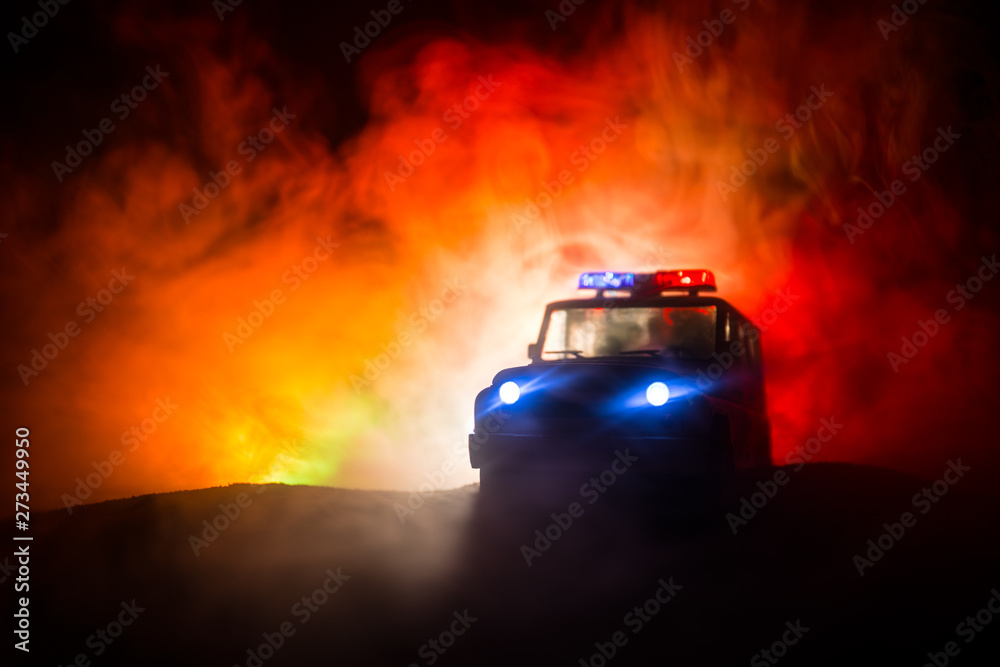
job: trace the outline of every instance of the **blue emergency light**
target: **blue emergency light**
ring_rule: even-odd
[[[610,290],[629,289],[634,286],[634,273],[602,272],[588,272],[580,275],[579,286],[580,289],[589,289]]]

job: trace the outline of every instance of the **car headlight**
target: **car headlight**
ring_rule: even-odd
[[[670,394],[668,387],[665,383],[657,381],[650,384],[646,390],[646,398],[649,403],[654,406],[662,406],[669,400]]]
[[[508,405],[515,403],[520,398],[520,389],[517,383],[512,381],[507,381],[500,386],[499,391],[499,396],[502,402]]]

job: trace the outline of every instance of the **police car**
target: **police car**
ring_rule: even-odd
[[[580,298],[550,303],[546,309],[537,341],[528,346],[529,365],[501,370],[475,400],[473,433],[469,437],[471,466],[480,470],[482,493],[507,488],[506,483],[527,471],[600,470],[622,455],[661,481],[675,475],[707,481],[709,489],[722,485],[735,468],[767,466],[771,463],[770,423],[767,417],[759,330],[727,301],[703,294],[718,291],[711,270],[663,270],[652,273],[588,272],[580,275],[579,289],[589,291]]]

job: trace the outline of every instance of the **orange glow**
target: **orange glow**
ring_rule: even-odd
[[[368,124],[344,143],[333,146],[319,129],[328,121],[320,74],[284,60],[245,28],[226,49],[216,48],[217,24],[118,17],[115,32],[124,44],[152,43],[179,50],[170,77],[125,128],[61,186],[57,231],[36,234],[4,284],[3,298],[18,305],[23,329],[4,352],[5,368],[15,369],[70,319],[83,330],[26,388],[16,374],[4,384],[7,402],[41,442],[53,443],[45,500],[53,506],[116,448],[126,459],[89,500],[247,481],[275,481],[374,488],[415,488],[450,460],[458,466],[446,487],[476,481],[463,450],[474,396],[501,368],[526,362],[524,344],[535,339],[546,302],[574,296],[579,272],[608,266],[637,271],[701,265],[715,272],[722,296],[756,319],[784,288],[800,297],[763,335],[777,460],[814,433],[821,417],[854,415],[853,435],[829,446],[823,459],[876,460],[888,429],[875,414],[897,419],[910,412],[912,392],[885,365],[885,351],[961,274],[947,262],[959,240],[947,238],[959,214],[931,175],[854,245],[839,226],[885,185],[865,181],[871,173],[893,172],[919,145],[927,119],[917,104],[862,114],[861,90],[897,79],[879,32],[862,30],[847,55],[814,38],[818,18],[756,2],[740,26],[680,72],[672,55],[712,12],[710,2],[669,11],[626,10],[621,33],[611,40],[578,22],[583,49],[556,58],[515,39],[493,44],[413,32],[422,46],[385,39],[358,61]],[[123,266],[136,277],[91,323],[83,324],[75,309]],[[5,206],[18,220],[50,186],[6,168]],[[896,285],[912,229],[940,241],[941,253],[920,246],[923,284]],[[774,125],[822,84],[834,93],[808,122],[784,139]],[[249,163],[238,148],[284,108],[296,117]],[[233,159],[243,168],[186,224],[181,211]],[[731,194],[719,188],[749,155],[775,137],[779,147]],[[122,434],[150,417],[162,398],[180,406],[129,452]],[[971,314],[938,340],[962,336],[974,350],[988,347],[981,315]],[[890,152],[871,158],[870,133],[892,137]],[[929,352],[905,369],[911,379],[940,360]],[[913,210],[933,212],[911,223]],[[468,117],[446,113],[461,104]]]

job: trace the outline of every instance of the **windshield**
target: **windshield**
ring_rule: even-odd
[[[610,308],[569,308],[553,310],[543,340],[543,358],[549,359],[611,356],[630,354],[670,357],[684,359],[709,359],[715,350],[716,328],[716,306],[680,307],[615,307]]]

